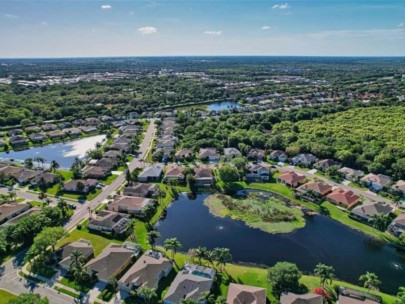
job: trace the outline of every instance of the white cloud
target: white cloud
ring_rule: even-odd
[[[106,10],[113,8],[112,7],[112,6],[108,4],[103,4],[105,5],[101,5],[101,9]]]
[[[156,28],[152,26],[144,26],[146,27],[142,27],[138,28],[138,32],[140,32],[142,34],[152,34],[157,33],[157,28]]]
[[[262,25],[261,30],[268,30],[272,28],[269,26],[263,26]]]
[[[284,3],[286,4],[276,4],[272,6],[272,9],[277,9],[284,10],[289,8],[289,7],[288,3]]]
[[[218,36],[222,34],[222,30],[220,30],[216,31],[208,30],[204,32],[204,34],[209,35]]]
[[[398,27],[405,27],[405,22],[402,22],[398,24]]]
[[[9,14],[5,14],[4,17],[10,19],[15,19],[19,17],[17,15]]]

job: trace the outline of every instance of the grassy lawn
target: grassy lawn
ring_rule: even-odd
[[[61,277],[63,278],[58,282],[61,284],[76,290],[76,291],[83,292],[87,293],[94,285],[94,282],[89,282],[79,285],[65,277]]]
[[[10,300],[16,297],[17,296],[5,290],[1,289],[0,290],[0,304],[5,304]]]
[[[73,173],[71,171],[65,170],[57,170],[58,173],[61,174],[65,181],[68,181],[72,179],[73,177]]]
[[[134,233],[136,238],[135,242],[141,246],[143,250],[147,250],[149,247],[147,233],[148,232],[145,225],[146,224],[141,221],[137,220],[135,223],[134,229]]]
[[[361,190],[367,191],[369,189],[365,187],[353,182],[351,182],[347,185],[350,187],[355,188]]]
[[[105,185],[109,185],[119,176],[117,175],[111,174],[113,175],[110,175],[104,179],[103,179],[99,181],[105,184]]]
[[[109,302],[113,297],[115,293],[111,285],[107,285],[105,289],[101,292],[97,298],[106,302]]]
[[[35,201],[31,201],[28,203],[32,206],[30,207],[43,207],[44,203],[43,202]]]
[[[79,299],[82,297],[78,294],[66,289],[58,287],[59,286],[55,286],[54,289],[59,292],[62,293],[63,293],[74,298]]]
[[[71,232],[69,236],[63,239],[57,244],[57,248],[59,248],[65,244],[70,243],[76,241],[80,239],[85,239],[90,241],[94,249],[94,252],[96,256],[111,242],[119,244],[123,242],[118,240],[108,238],[103,236],[90,233],[82,224],[82,228],[80,230],[76,229]]]

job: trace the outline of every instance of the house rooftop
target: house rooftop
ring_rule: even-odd
[[[227,298],[227,304],[266,304],[266,289],[258,287],[243,285],[231,283],[229,286]]]
[[[321,295],[316,294],[312,293],[300,294],[296,294],[289,292],[285,293],[283,293],[280,298],[280,303],[283,304],[323,304],[323,299]]]

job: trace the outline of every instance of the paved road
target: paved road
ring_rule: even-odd
[[[374,201],[378,201],[385,202],[390,204],[394,204],[393,203],[392,201],[388,199],[378,195],[375,193],[368,190],[363,190],[355,188],[339,183],[333,181],[324,177],[314,174],[310,172],[301,170],[293,166],[278,166],[279,171],[293,171],[297,173],[297,174],[301,174],[309,178],[321,180],[333,186],[334,186],[338,187],[344,190],[349,190],[353,191],[354,194],[360,195],[366,198]],[[396,208],[395,205],[394,208]]]
[[[14,258],[0,266],[0,289],[5,289],[15,294],[19,294],[32,291],[48,297],[51,304],[69,304],[78,303],[78,301],[73,299],[73,298],[57,292],[45,284],[37,284],[20,277],[18,274],[25,252],[22,252]],[[113,182],[113,183],[103,188],[102,192],[94,200],[80,204],[78,206],[74,214],[64,226],[68,230],[75,228],[75,226],[87,216],[88,212],[88,208],[94,208],[117,190],[125,181],[125,174],[121,173]],[[143,166],[143,160],[147,153],[153,139],[156,129],[154,122],[155,120],[151,119],[143,141],[139,149],[139,156],[129,163],[130,170]],[[27,192],[21,191],[21,196],[30,200],[38,200],[38,196]],[[81,303],[85,303],[89,300],[85,299]]]

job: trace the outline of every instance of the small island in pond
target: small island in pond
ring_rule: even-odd
[[[241,220],[251,227],[256,228],[269,233],[288,233],[305,226],[305,220],[302,211],[298,208],[286,206],[286,204],[275,198],[263,198],[257,193],[249,193],[247,197],[243,198],[234,198],[226,195],[216,194],[209,196],[204,202],[212,214],[220,217],[224,217],[228,216],[234,219]]]

